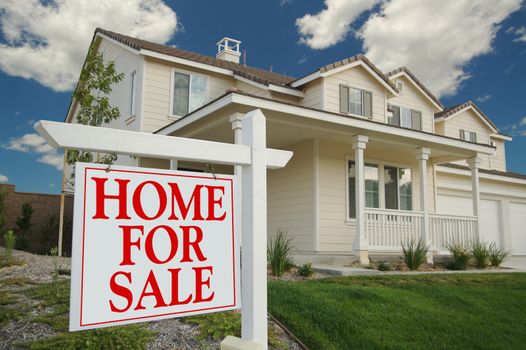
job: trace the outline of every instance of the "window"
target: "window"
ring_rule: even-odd
[[[386,209],[401,210],[412,210],[412,170],[409,168],[397,167],[380,164],[379,165],[366,163],[364,168],[365,184],[365,202],[367,208],[377,208],[381,207],[380,197],[384,199],[383,204]],[[355,184],[355,162],[351,160],[348,163],[348,184],[349,218],[355,218],[356,214],[355,195],[356,195]],[[379,187],[383,181],[383,189]]]
[[[135,69],[130,75],[130,99],[129,112],[130,116],[134,116],[136,113],[136,79],[137,75]]]
[[[460,139],[463,140],[473,142],[477,142],[477,140],[476,133],[471,131],[461,129],[460,132]]]
[[[207,99],[207,77],[199,75],[187,74],[178,72],[174,72],[173,79],[173,92],[172,115],[183,116],[189,113],[205,104]]]
[[[417,130],[422,130],[422,115],[420,111],[415,110],[408,108],[391,105],[389,105],[387,110],[391,113],[388,116],[388,124],[393,125],[409,128]]]
[[[364,164],[365,188],[365,197],[366,207],[379,208],[379,187],[378,166],[374,164]],[[354,161],[348,161],[348,178],[349,200],[349,214],[351,218],[356,218],[355,193],[355,176],[356,170]]]
[[[350,114],[372,118],[372,92],[343,85],[340,85],[340,109],[341,113]]]

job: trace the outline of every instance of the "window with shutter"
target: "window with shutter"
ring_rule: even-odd
[[[345,114],[349,113],[349,90],[348,86],[340,85],[340,112]]]
[[[418,130],[422,130],[422,125],[421,127],[422,120],[422,116],[421,112],[413,110],[411,111],[412,125],[412,129]]]
[[[372,98],[373,100],[372,92],[368,91],[364,91],[363,93],[364,117],[371,118],[372,118]]]
[[[475,132],[470,131],[461,129],[460,132],[460,139],[463,140],[472,142],[476,143],[477,141],[477,137]]]

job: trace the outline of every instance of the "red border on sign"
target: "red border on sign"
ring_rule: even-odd
[[[235,253],[234,228],[235,230],[234,209],[234,192],[233,179],[210,176],[202,176],[181,174],[159,173],[161,172],[142,171],[111,169],[112,172],[134,173],[155,175],[177,177],[182,177],[204,179],[210,179],[226,181],[230,182],[231,198],[232,224],[232,232],[231,236],[232,240],[232,264],[233,286],[233,304],[212,307],[181,311],[152,315],[128,318],[90,323],[82,323],[83,311],[84,272],[85,249],[86,219],[86,192],[87,176],[88,170],[106,171],[106,168],[85,167],[84,178],[83,219],[82,224],[83,228],[82,239],[82,260],[80,300],[80,319],[79,321],[80,327],[90,326],[143,319],[188,313],[200,311],[214,310],[236,306],[236,273],[235,264],[236,258]]]

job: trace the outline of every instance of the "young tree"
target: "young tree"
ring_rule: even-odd
[[[6,209],[7,207],[6,203],[7,191],[3,190],[0,190],[0,235],[4,236],[3,235],[4,232],[7,219],[6,216]]]
[[[32,231],[32,226],[31,220],[34,210],[32,206],[29,202],[25,202],[22,206],[22,215],[16,219],[16,241],[15,245],[16,249],[27,250],[30,246],[30,238]]]
[[[111,105],[109,101],[109,96],[112,90],[112,85],[117,83],[123,80],[125,74],[116,72],[114,61],[104,62],[103,55],[98,50],[101,40],[98,36],[91,45],[82,70],[80,76],[79,81],[73,95],[79,106],[79,111],[77,115],[77,122],[82,125],[99,126],[109,123],[113,120],[119,118],[120,114],[119,108]],[[105,155],[94,159],[93,154],[90,152],[71,150],[67,152],[67,164],[72,165],[79,161],[88,162],[95,162],[107,164],[112,164],[116,158],[116,154]]]

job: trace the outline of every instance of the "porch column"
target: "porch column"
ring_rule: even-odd
[[[242,120],[244,115],[241,113],[234,113],[229,118],[232,128],[234,132],[234,143],[237,144],[241,144],[242,126]],[[241,166],[237,165],[239,166],[234,166],[234,175],[242,176],[241,175]]]
[[[170,169],[173,170],[178,170],[178,163],[177,159],[170,159]]]
[[[421,232],[421,238],[425,244],[425,245],[429,247],[427,258],[428,263],[433,263],[433,247],[431,247],[432,242],[431,241],[429,233],[428,207],[427,198],[427,161],[431,152],[429,148],[421,147],[417,149],[417,155],[416,157],[419,163],[419,184],[420,206],[420,211],[423,212],[423,216]]]
[[[472,188],[473,210],[473,216],[477,216],[477,226],[475,231],[476,233],[476,239],[480,238],[479,237],[480,224],[479,213],[480,201],[479,178],[478,169],[480,165],[480,158],[476,157],[468,158],[468,162],[471,172]]]
[[[369,264],[368,249],[368,243],[365,234],[365,216],[364,212],[365,206],[365,187],[364,164],[364,150],[368,141],[368,137],[363,135],[354,135],[352,141],[353,148],[355,151],[355,167],[356,171],[355,178],[356,227],[355,236],[353,243],[353,250],[359,257],[361,264]]]

